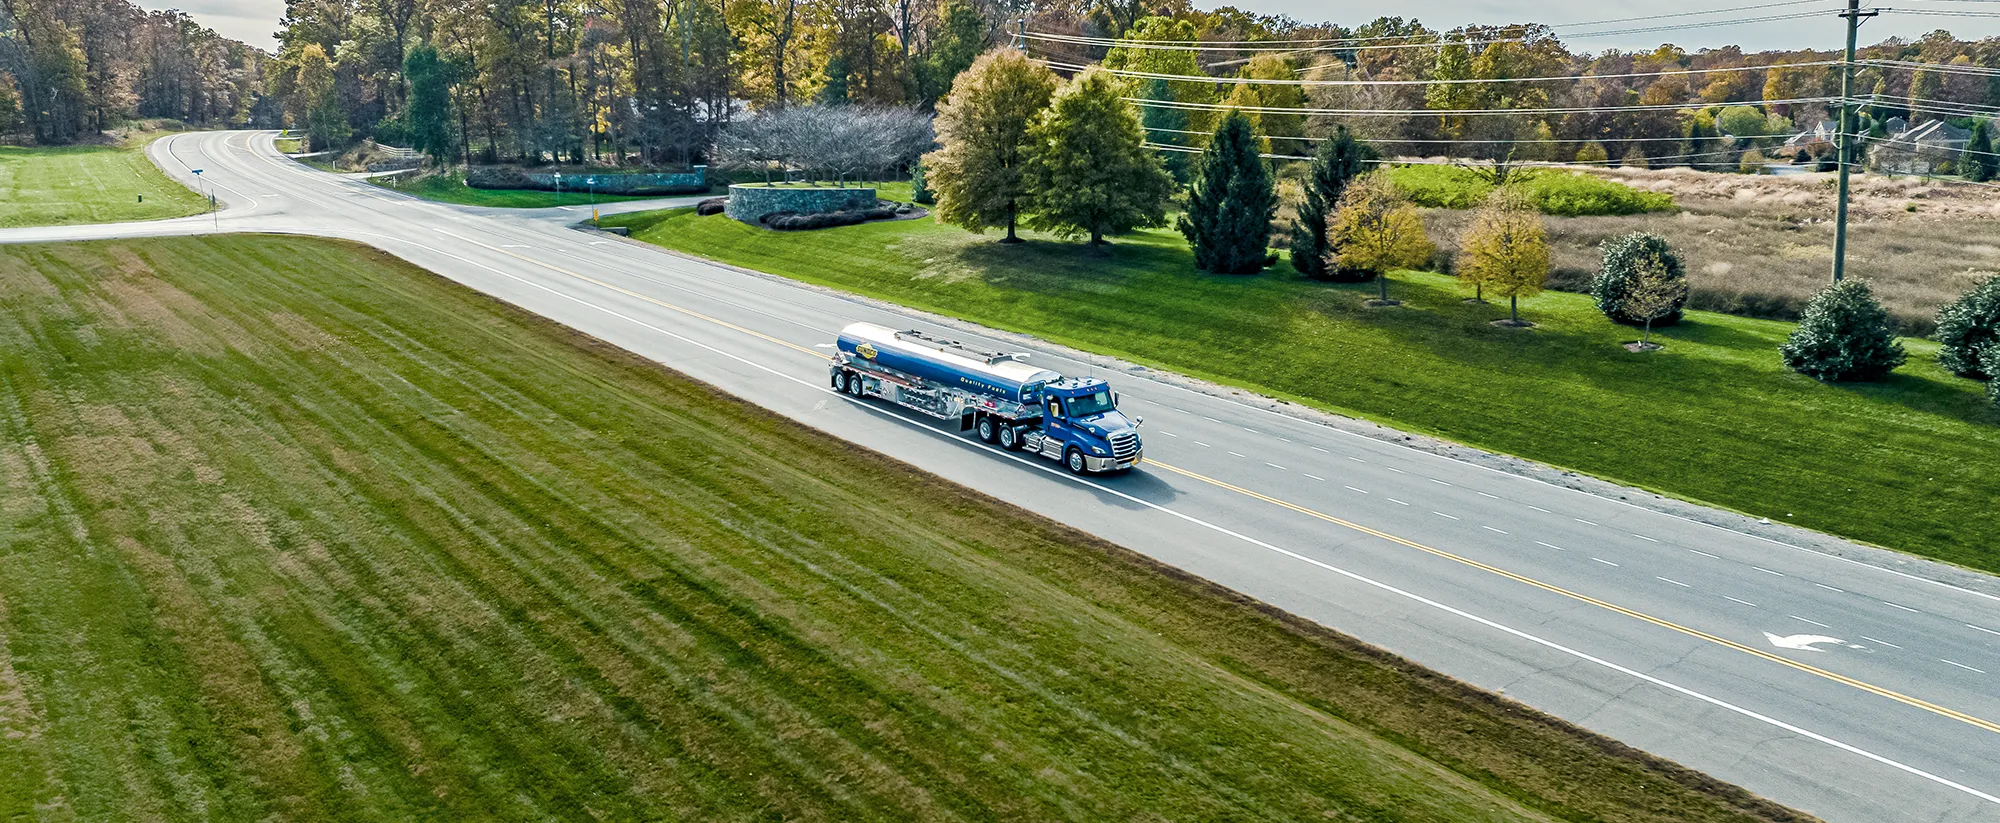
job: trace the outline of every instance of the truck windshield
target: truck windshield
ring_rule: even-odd
[[[1101,390],[1091,394],[1069,398],[1067,401],[1069,416],[1076,418],[1086,417],[1099,414],[1113,410],[1114,404],[1111,392],[1107,390]]]

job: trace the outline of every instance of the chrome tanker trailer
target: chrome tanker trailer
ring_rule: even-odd
[[[1128,418],[1116,408],[1117,395],[1103,379],[1073,378],[1025,363],[1026,354],[982,352],[952,340],[866,323],[854,323],[840,332],[830,372],[833,388],[857,397],[877,397],[939,419],[959,419],[961,431],[972,430],[983,440],[1011,450],[1025,450],[1062,463],[1073,473],[1125,471],[1142,461],[1138,419]]]

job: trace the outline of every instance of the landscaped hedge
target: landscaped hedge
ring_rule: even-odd
[[[1639,190],[1623,184],[1582,173],[1559,170],[1521,169],[1513,172],[1508,185],[1521,191],[1546,215],[1571,216],[1625,215],[1659,211],[1673,211],[1676,207],[1670,195]],[[1418,205],[1431,208],[1467,209],[1477,207],[1495,187],[1480,169],[1433,164],[1396,166],[1384,170],[1396,187]]]
[[[784,231],[817,229],[853,225],[876,220],[890,219],[909,211],[909,207],[882,200],[876,207],[868,209],[856,209],[807,214],[780,212],[767,215],[762,219],[763,224],[772,229]]]

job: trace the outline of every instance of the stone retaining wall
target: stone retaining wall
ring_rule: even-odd
[[[873,208],[877,203],[876,191],[873,187],[828,188],[806,187],[767,187],[763,185],[737,184],[729,186],[730,193],[725,212],[731,218],[756,225],[767,215],[780,212],[811,214]]]
[[[563,191],[584,192],[594,189],[598,193],[620,195],[661,195],[697,193],[707,191],[706,166],[696,166],[685,172],[647,173],[563,173],[560,177]],[[557,177],[554,172],[527,171],[509,167],[474,167],[466,172],[466,184],[472,188],[555,190]],[[594,178],[594,186],[587,181]]]

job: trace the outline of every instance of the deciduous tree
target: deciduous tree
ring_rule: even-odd
[[[936,123],[937,138],[943,148],[924,157],[928,182],[938,198],[937,219],[977,233],[989,227],[1006,226],[1006,243],[1020,242],[1015,227],[1030,191],[1027,170],[1031,139],[1030,128],[1048,107],[1059,81],[1044,65],[1010,49],[996,49],[985,54],[955,80],[950,95],[939,108]]]
[[[1144,147],[1144,133],[1134,107],[1124,99],[1125,83],[1103,69],[1091,69],[1075,77],[1059,91],[1032,128],[1028,164],[1030,225],[1066,237],[1088,234],[1092,246],[1102,245],[1104,236],[1162,224],[1174,183],[1153,151]]]
[[[1676,314],[1685,301],[1688,293],[1688,285],[1685,278],[1676,276],[1670,268],[1657,258],[1640,258],[1633,266],[1624,304],[1626,312],[1643,326],[1642,338],[1638,345],[1639,352],[1661,348],[1650,342],[1650,332],[1655,321]]]
[[[1387,274],[1396,269],[1417,267],[1427,263],[1436,249],[1426,235],[1420,214],[1384,175],[1370,174],[1348,186],[1328,229],[1330,248],[1328,266],[1352,269],[1370,273],[1378,279],[1379,289],[1377,305],[1397,305],[1387,297]]]
[[[1541,292],[1548,273],[1550,254],[1540,213],[1533,203],[1513,189],[1501,188],[1489,195],[1462,236],[1460,253],[1456,261],[1456,270],[1461,282],[1479,292],[1490,291],[1510,300],[1510,323],[1524,326],[1518,315],[1518,298],[1532,296]]]

